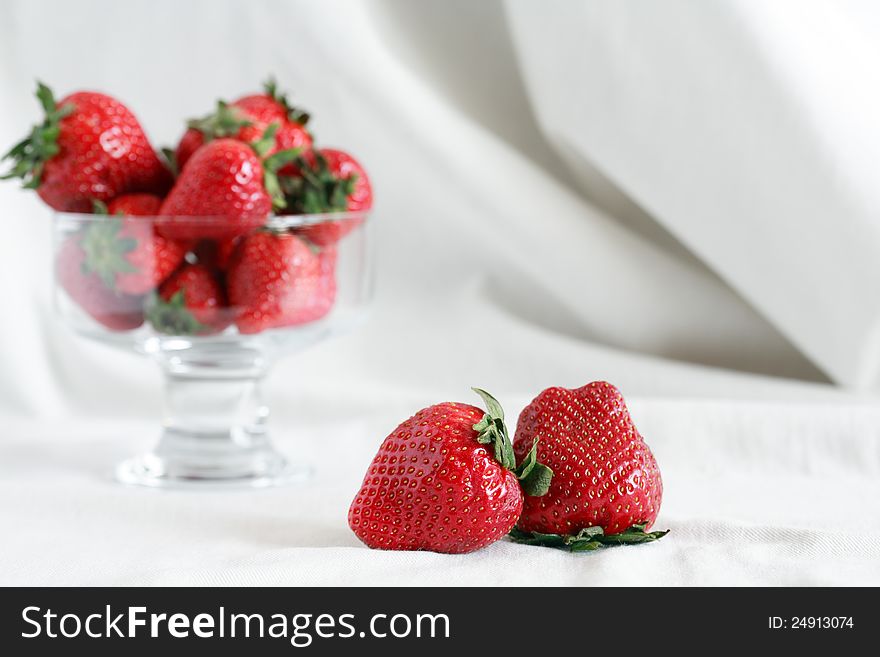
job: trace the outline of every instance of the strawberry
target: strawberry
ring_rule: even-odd
[[[267,126],[275,122],[280,126],[276,135],[275,151],[281,151],[295,149],[304,152],[311,149],[313,140],[311,135],[305,127],[310,119],[309,114],[291,105],[285,94],[278,91],[275,80],[271,78],[264,84],[264,93],[242,97],[232,103],[254,122]],[[279,173],[291,174],[295,173],[295,167],[290,163],[279,169]]]
[[[105,219],[91,222],[84,228],[80,243],[85,255],[83,266],[85,272],[97,274],[109,289],[131,295],[142,295],[153,289],[166,278],[183,262],[187,249],[183,243],[162,236],[156,233],[150,221],[113,215]],[[148,203],[151,213],[155,202],[147,199],[122,196],[108,206],[95,201],[95,209],[98,214],[106,214],[113,207],[122,211],[126,208],[138,210],[142,206]]]
[[[163,283],[148,305],[147,318],[157,332],[172,335],[211,335],[222,331],[231,323],[224,292],[214,272],[200,264],[189,264],[184,266]]]
[[[11,149],[4,157],[13,160],[13,169],[2,178],[22,177],[26,187],[35,188],[42,199],[57,211],[90,212],[93,200],[106,201],[125,193],[136,192],[164,194],[171,185],[171,174],[155,153],[136,118],[127,107],[112,97],[93,92],[76,92],[56,102],[50,89],[39,82],[37,93],[46,115],[43,123],[34,127],[30,135]]]
[[[362,166],[350,155],[340,150],[324,149],[317,151],[311,151],[296,159],[297,172],[295,176],[282,177],[280,181],[285,194],[286,204],[285,214],[359,213],[368,211],[372,205],[372,191],[370,182]],[[296,229],[297,231],[319,247],[334,244],[363,222],[363,218],[357,217],[343,220],[330,220]]]
[[[162,234],[175,239],[229,239],[246,233],[262,224],[272,211],[274,201],[281,203],[274,172],[277,167],[293,158],[294,153],[287,151],[277,153],[263,161],[256,151],[265,151],[265,143],[249,145],[233,139],[225,138],[212,141],[198,149],[180,175],[161,207],[160,214],[170,218],[159,227]],[[274,130],[269,129],[264,136],[265,141],[273,138]],[[193,216],[211,218],[203,221],[192,221]]]
[[[536,443],[538,458],[554,470],[554,477],[547,494],[540,498],[526,497],[522,515],[512,536],[514,540],[579,551],[595,549],[607,545],[648,542],[662,537],[666,532],[647,532],[659,513],[663,488],[660,473],[653,454],[635,427],[620,392],[608,382],[594,382],[577,389],[549,388],[536,397],[520,414],[514,441],[514,449],[518,459],[525,459]]]
[[[236,310],[236,325],[241,333],[257,333],[266,329],[301,324],[315,319],[324,280],[320,257],[302,240],[293,234],[259,231],[244,238],[233,254],[227,272],[227,287],[230,303]]]
[[[132,330],[140,326],[144,321],[142,297],[123,294],[108,287],[98,274],[85,270],[86,253],[81,246],[82,235],[77,234],[69,237],[63,242],[56,257],[56,277],[61,286],[80,307],[106,328],[116,331]]]
[[[178,170],[182,170],[191,157],[202,145],[214,139],[225,138],[232,138],[245,143],[250,143],[258,139],[269,125],[262,122],[256,123],[237,108],[230,106],[223,101],[218,101],[215,112],[199,119],[193,119],[187,122],[188,127],[181,139],[174,153],[175,161]]]
[[[157,216],[159,212],[162,202],[162,198],[156,195],[141,193],[135,194],[128,194],[117,197],[110,202],[106,207],[106,213],[111,215],[132,216]]]
[[[255,141],[272,123],[277,126],[274,145],[269,149],[267,154],[289,149],[311,149],[312,139],[305,126],[309,118],[307,114],[289,104],[285,96],[277,91],[274,81],[270,80],[265,85],[266,93],[242,97],[230,104],[219,101],[215,112],[203,118],[191,120],[175,152],[176,166],[181,170],[194,152],[207,141],[218,138],[233,138],[248,143]],[[281,171],[293,172],[291,165]]]
[[[521,480],[533,495],[545,492],[552,473],[544,466],[535,463],[533,451],[528,470],[515,471],[513,451],[504,423],[501,406],[489,393],[474,389],[484,399],[488,412],[467,404],[447,402],[425,408],[401,424],[385,439],[370,466],[349,511],[348,518],[351,529],[368,547],[395,550],[428,550],[445,553],[468,553],[484,547],[500,539],[512,529],[522,511],[523,499]]]

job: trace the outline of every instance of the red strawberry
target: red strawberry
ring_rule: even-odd
[[[151,194],[139,193],[119,196],[112,200],[107,206],[106,213],[111,215],[134,216],[157,216],[159,212],[162,202],[162,198]]]
[[[224,292],[213,271],[202,265],[186,265],[172,275],[159,289],[158,294],[151,301],[147,314],[148,319],[156,331],[171,335],[208,335],[220,332],[231,323]]]
[[[230,303],[236,310],[236,325],[241,333],[257,333],[267,329],[300,324],[314,320],[316,313],[316,299],[323,285],[320,259],[308,245],[294,234],[260,231],[246,237],[233,253],[227,273],[227,287]]]
[[[330,149],[324,149],[317,151],[312,151],[297,159],[297,176],[280,178],[287,204],[285,214],[362,213],[368,211],[372,205],[372,191],[370,182],[362,166],[350,155],[342,151]],[[296,230],[319,247],[334,244],[363,222],[362,216],[343,220],[326,221]]]
[[[51,91],[45,85],[39,84],[37,94],[46,114],[43,123],[34,127],[30,136],[15,146],[5,155],[16,163],[4,178],[21,177],[27,187],[36,188],[41,198],[49,205],[59,211],[90,212],[93,200],[106,201],[128,192],[146,192],[163,195],[171,185],[171,174],[157,156],[134,115],[119,101],[100,93],[80,92],[72,94],[56,103]]]
[[[275,122],[280,126],[276,136],[275,150],[280,151],[294,149],[298,149],[304,152],[310,150],[312,145],[312,136],[305,127],[310,118],[307,113],[291,105],[285,94],[278,91],[275,81],[270,78],[264,85],[264,93],[242,97],[233,102],[233,106],[241,110],[254,121],[267,126]],[[279,170],[280,173],[293,174],[296,169],[291,163]]]
[[[135,329],[143,323],[143,298],[119,293],[106,286],[104,282],[96,273],[86,271],[85,265],[86,254],[81,245],[81,235],[76,234],[70,237],[63,243],[56,257],[56,277],[62,287],[77,304],[97,321],[109,329],[119,331]]]
[[[233,139],[218,139],[207,143],[194,154],[161,207],[160,214],[170,219],[160,226],[160,231],[167,236],[178,239],[226,239],[245,234],[263,223],[272,211],[273,200],[264,183],[264,168],[260,158],[251,146]],[[203,221],[192,221],[193,216],[211,218]]]
[[[311,147],[312,139],[305,126],[309,118],[307,114],[291,106],[283,94],[279,94],[272,80],[265,84],[266,93],[242,97],[230,104],[220,101],[214,113],[200,119],[191,120],[176,150],[175,157],[178,168],[182,169],[193,153],[207,141],[219,138],[233,138],[248,143],[257,140],[272,123],[277,126],[274,145],[267,150],[267,154],[289,149],[307,150]],[[287,165],[282,171],[293,173],[292,165]]]
[[[85,256],[83,264],[84,271],[98,275],[108,289],[131,295],[144,295],[166,278],[183,262],[187,249],[182,243],[155,233],[152,222],[141,219],[109,216],[105,219],[92,221],[84,229],[80,244]],[[115,206],[122,211],[127,207],[137,209],[145,203],[152,205],[151,201],[123,196]],[[97,206],[101,212],[108,211],[114,206],[112,202],[106,209]]]
[[[310,118],[308,114],[302,110],[291,105],[284,93],[279,91],[275,80],[271,78],[264,83],[264,93],[241,97],[232,104],[244,110],[255,119],[268,123],[279,119],[291,123],[306,126]]]
[[[185,165],[196,151],[204,144],[214,139],[231,138],[247,143],[258,140],[268,126],[268,123],[256,121],[237,108],[233,107],[222,101],[218,101],[215,112],[202,118],[188,121],[188,127],[181,139],[175,152],[175,160],[178,170],[182,171]]]
[[[645,532],[654,522],[659,511],[663,488],[660,473],[653,454],[633,424],[620,392],[608,382],[594,382],[577,389],[549,388],[536,397],[520,414],[514,442],[514,449],[518,458],[523,459],[537,442],[537,457],[554,470],[554,476],[548,494],[540,498],[526,497],[522,516],[513,537],[523,542],[561,547],[579,551],[623,543],[641,543],[659,538],[667,532]]]
[[[368,547],[395,550],[429,550],[446,553],[467,553],[484,547],[500,539],[512,529],[522,509],[523,495],[518,479],[523,478],[545,491],[549,478],[547,469],[533,462],[529,472],[515,473],[512,449],[503,420],[503,412],[497,401],[486,392],[475,389],[487,403],[487,413],[471,405],[447,402],[428,407],[402,423],[382,443],[349,510],[348,518],[351,529]]]

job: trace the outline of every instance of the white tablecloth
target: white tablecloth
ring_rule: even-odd
[[[152,363],[74,337],[54,319],[50,304],[49,215],[36,199],[5,183],[0,193],[0,584],[492,584],[496,583],[569,584],[880,584],[880,417],[875,394],[880,363],[880,231],[877,219],[877,11],[861,2],[664,2],[566,2],[549,13],[539,1],[455,1],[125,2],[55,3],[13,0],[0,5],[0,144],[11,144],[37,116],[32,78],[44,79],[62,94],[77,88],[101,88],[131,104],[157,143],[172,143],[184,118],[208,111],[216,96],[238,96],[272,71],[313,114],[318,143],[351,149],[369,167],[376,189],[377,298],[369,321],[361,330],[280,362],[267,386],[278,444],[287,453],[318,468],[315,480],[299,488],[233,493],[160,492],[121,488],[108,480],[113,463],[156,440],[160,378]],[[374,552],[361,547],[346,525],[346,509],[379,442],[398,422],[423,406],[445,400],[472,401],[469,385],[485,386],[503,401],[511,417],[544,386],[576,386],[603,378],[620,386],[663,471],[666,493],[658,524],[673,532],[657,544],[577,556],[502,542],[469,556]]]

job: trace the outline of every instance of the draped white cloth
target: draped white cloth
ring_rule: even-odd
[[[318,143],[349,149],[369,167],[376,190],[377,296],[369,322],[356,332],[281,362],[267,385],[280,447],[317,466],[318,476],[309,487],[231,494],[152,493],[113,486],[104,476],[114,461],[152,443],[159,407],[159,376],[150,362],[74,337],[51,314],[49,212],[8,182],[0,188],[0,290],[3,312],[0,324],[0,583],[231,584],[557,583],[742,584],[880,583],[880,484],[880,417],[873,392],[880,381],[880,192],[874,176],[880,156],[879,10],[870,2],[624,1],[482,1],[157,1],[57,3],[13,0],[0,4],[0,144],[12,144],[37,117],[32,80],[41,78],[61,94],[86,87],[106,91],[129,103],[158,145],[176,140],[184,118],[205,112],[217,96],[236,97],[272,72],[313,115]],[[469,385],[487,387],[505,403],[510,416],[548,385],[576,386],[601,377],[617,384],[632,403],[635,420],[657,454],[667,489],[659,524],[674,531],[658,544],[576,556],[501,543],[472,556],[368,552],[348,531],[344,512],[376,447],[396,423],[422,406],[448,399],[470,401]]]

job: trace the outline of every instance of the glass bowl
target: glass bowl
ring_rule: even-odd
[[[165,406],[162,435],[155,449],[119,464],[115,474],[122,483],[159,487],[263,487],[305,479],[311,471],[305,464],[292,464],[273,447],[267,432],[268,409],[261,399],[260,384],[280,357],[300,351],[334,334],[350,330],[362,318],[372,292],[368,213],[274,216],[259,222],[234,222],[222,217],[157,217],[56,213],[54,219],[55,308],[62,321],[84,337],[153,358],[164,374]]]

